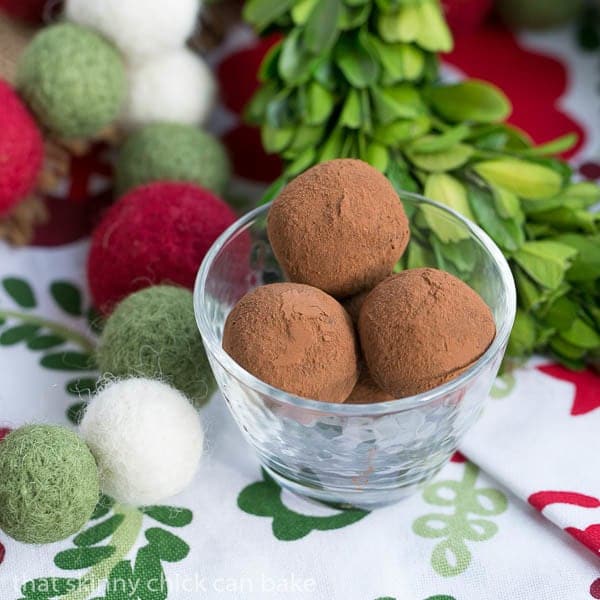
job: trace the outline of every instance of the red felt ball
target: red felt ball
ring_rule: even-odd
[[[88,280],[95,307],[107,315],[119,301],[134,291],[160,283],[170,283],[192,289],[200,263],[213,242],[236,219],[232,209],[214,194],[193,184],[177,182],[156,182],[134,189],[122,197],[107,212],[93,233],[88,261]]]
[[[43,143],[41,134],[35,122],[25,106],[11,87],[4,81],[0,79],[0,217],[8,213],[15,205],[29,193],[34,186],[42,164],[43,156]]]
[[[44,12],[48,3],[48,0],[0,0],[0,12],[5,12],[11,16],[19,19],[33,23],[38,23],[42,21],[44,16]]]

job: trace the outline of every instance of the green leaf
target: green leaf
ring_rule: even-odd
[[[357,7],[347,6],[347,1],[346,4],[342,5],[337,26],[342,32],[360,27],[366,22],[370,15],[372,10],[372,6],[370,2],[366,3],[362,6],[355,6]]]
[[[558,194],[562,186],[562,178],[556,173],[550,169],[537,164],[517,159],[505,158],[501,159],[481,162],[473,166],[474,170],[484,179],[493,185],[500,187],[521,197],[530,199],[551,197]]]
[[[359,93],[359,91],[354,89],[350,89],[346,97],[338,123],[339,126],[343,127],[347,127],[351,129],[357,129],[361,128],[362,122],[361,103]]]
[[[367,148],[366,155],[360,157],[383,173],[385,173],[389,163],[389,154],[387,148],[383,145],[376,142],[371,142]]]
[[[40,328],[38,325],[28,324],[23,324],[4,330],[0,336],[0,345],[5,346],[15,345],[15,344],[32,339],[36,334]]]
[[[41,359],[40,363],[43,367],[56,370],[77,371],[85,371],[94,369],[94,365],[93,358],[88,354],[68,351],[59,353],[46,355]]]
[[[579,310],[577,304],[566,297],[563,296],[556,299],[547,309],[543,317],[544,323],[553,328],[559,331],[565,331],[570,329],[578,314]]]
[[[329,117],[335,105],[334,95],[329,90],[316,81],[311,81],[307,88],[306,124],[311,125],[318,125],[324,123]]]
[[[274,3],[273,0],[248,0],[244,6],[244,19],[255,27],[260,32],[292,8],[297,0],[278,0]]]
[[[450,128],[440,135],[429,135],[414,141],[410,146],[412,151],[420,153],[428,153],[444,151],[450,149],[456,144],[464,140],[468,135],[470,130],[468,126],[463,124]]]
[[[473,217],[468,204],[466,190],[459,181],[450,175],[442,174],[429,175],[426,181],[424,193],[426,197],[439,202],[464,214],[469,218]],[[422,205],[421,211],[426,223],[441,241],[445,243],[459,241],[469,237],[468,229],[434,206]]]
[[[50,286],[50,292],[55,301],[64,311],[73,316],[82,316],[82,298],[79,289],[71,283],[64,281],[55,281]]]
[[[168,596],[168,589],[167,582],[162,567],[161,562],[150,546],[144,546],[138,550],[134,570],[134,580],[139,583],[138,592],[139,600],[166,600]]]
[[[578,252],[567,274],[567,279],[572,282],[593,281],[600,279],[600,237],[593,238],[593,237],[576,234],[563,234],[553,239],[574,249]]]
[[[281,54],[279,58],[278,67],[280,75],[285,82],[291,85],[299,84],[308,80],[315,62],[314,56],[304,47],[301,36],[301,30],[295,29],[283,41]]]
[[[560,336],[555,336],[550,340],[549,345],[552,350],[562,359],[567,359],[569,368],[571,368],[571,361],[576,361],[577,365],[579,361],[585,354],[586,350],[578,346],[575,346],[566,341]]]
[[[519,198],[513,193],[498,187],[493,187],[492,189],[494,202],[495,207],[500,217],[506,219],[513,219],[520,224],[524,222],[525,218],[524,214],[521,208],[521,204]]]
[[[518,295],[519,305],[528,310],[536,308],[541,304],[544,299],[544,291],[521,269],[516,265],[513,264],[512,269],[517,289]]]
[[[290,144],[294,138],[295,130],[294,128],[277,129],[264,124],[261,130],[261,137],[263,145],[267,153],[276,153],[284,151]]]
[[[379,75],[379,64],[363,44],[361,35],[351,35],[345,34],[340,38],[335,50],[335,57],[336,63],[349,83],[356,88],[364,88],[375,83]]]
[[[67,409],[66,414],[67,418],[71,423],[75,425],[79,425],[84,416],[85,410],[87,406],[87,402],[79,402],[72,405]]]
[[[418,10],[414,7],[410,5],[406,5],[400,10],[380,13],[377,23],[378,32],[382,39],[389,43],[402,42],[406,43],[415,41],[420,27],[420,16]]]
[[[414,151],[410,145],[406,150],[406,155],[413,164],[420,169],[430,172],[438,172],[442,173],[456,169],[464,165],[473,156],[473,147],[459,143],[443,151],[425,153]],[[424,139],[430,139],[428,135]]]
[[[88,547],[76,548],[63,551],[57,554],[54,560],[55,565],[60,568],[66,570],[78,570],[95,566],[101,562],[114,554],[115,550],[114,546],[102,546],[100,547]]]
[[[336,41],[339,34],[337,26],[341,8],[340,4],[341,0],[320,0],[314,8],[305,26],[303,42],[307,50],[316,55],[323,54],[329,51]]]
[[[428,176],[425,185],[425,196],[449,207],[458,212],[469,220],[474,221],[475,219],[468,202],[467,195],[467,191],[457,178],[444,173],[435,173]],[[464,226],[460,229],[464,231]]]
[[[578,252],[567,245],[549,241],[531,241],[524,244],[514,253],[514,259],[529,276],[545,288],[555,289],[561,284],[573,258]]]
[[[297,1],[291,11],[292,21],[297,25],[304,25],[312,13],[314,8],[319,2],[319,0],[301,0]]]
[[[30,285],[25,280],[18,278],[9,277],[2,280],[2,284],[6,292],[20,307],[28,309],[35,308],[36,306],[36,301],[34,293]]]
[[[391,159],[386,170],[386,174],[397,193],[401,196],[404,191],[413,192],[419,191],[419,186],[406,169],[402,168],[396,160]]]
[[[191,523],[193,516],[191,511],[187,509],[167,506],[148,506],[140,509],[144,514],[165,525],[172,527],[182,527]]]
[[[587,349],[592,349],[600,347],[600,334],[580,319],[576,319],[568,330],[561,332],[560,337],[565,341],[577,347]]]
[[[82,394],[86,394],[91,395],[95,393],[97,385],[97,379],[91,378],[79,378],[67,382],[65,389],[69,394],[78,396]]]
[[[424,135],[430,130],[431,123],[428,117],[423,116],[412,119],[402,119],[388,125],[378,125],[375,129],[373,133],[374,138],[383,144],[391,147],[395,147],[402,144]]]
[[[418,32],[415,39],[416,43],[423,48],[432,52],[448,52],[452,50],[453,44],[452,36],[444,18],[437,0],[425,0],[415,5],[418,12]]]
[[[569,150],[578,142],[578,136],[574,133],[569,133],[549,142],[533,147],[527,149],[522,152],[522,155],[527,156],[542,156],[559,154]]]
[[[100,313],[93,307],[90,307],[86,314],[87,321],[91,331],[97,335],[101,334],[104,324],[104,320]]]
[[[65,343],[66,341],[64,338],[56,335],[42,335],[29,339],[27,345],[29,349],[34,350],[44,350],[52,348],[60,345]]]
[[[91,527],[77,535],[72,542],[79,547],[88,547],[93,546],[111,536],[119,527],[124,520],[124,516],[121,514],[116,514],[108,519]]]
[[[130,560],[120,560],[110,573],[106,587],[106,594],[104,600],[137,600],[136,585]]]
[[[309,147],[299,154],[285,169],[285,175],[290,178],[294,177],[303,172],[316,163],[317,156],[315,148]]]
[[[509,340],[507,349],[507,353],[512,356],[527,356],[533,352],[535,348],[537,339],[535,322],[531,315],[519,308],[516,314],[514,325]]]
[[[506,120],[511,111],[510,102],[500,89],[486,82],[473,79],[450,85],[442,85],[429,88],[428,96],[436,112],[449,121],[458,123],[462,122],[489,123]]]
[[[387,124],[400,119],[412,119],[424,114],[426,109],[419,94],[412,86],[404,84],[400,84],[383,88],[373,87],[370,91],[375,113],[378,119],[381,124]]]
[[[103,494],[101,495],[94,512],[91,517],[91,520],[96,520],[103,517],[111,510],[115,503],[113,499],[108,496]]]
[[[150,528],[145,532],[145,536],[149,543],[152,550],[161,560],[169,562],[177,562],[183,560],[188,554],[190,549],[187,543],[186,543],[177,536],[167,531],[160,528]]]

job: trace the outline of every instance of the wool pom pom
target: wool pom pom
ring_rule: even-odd
[[[162,0],[66,0],[65,13],[68,20],[96,29],[115,44],[131,59],[138,59],[155,55],[160,55],[166,51],[183,46],[195,28],[197,15],[200,4],[198,0],[177,0],[173,3]]]
[[[157,181],[187,181],[192,182],[217,193],[222,193],[230,176],[230,167],[228,158],[222,144],[211,135],[191,126],[171,123],[156,123],[144,127],[129,137],[122,146],[117,160],[115,177],[117,189],[122,193],[141,184]]]
[[[42,137],[36,124],[32,117],[17,95],[7,83],[0,79],[0,216],[4,216],[22,199],[31,191],[34,186],[42,164],[43,156],[43,144]]]
[[[208,400],[215,387],[212,375],[195,321],[192,293],[186,289],[170,286],[154,286],[130,295],[120,303],[105,324],[96,353],[97,363],[101,373],[108,376],[123,377],[138,376],[164,380],[182,392],[198,405]]]
[[[102,491],[120,502],[133,505],[146,505],[160,502],[184,490],[193,479],[203,452],[203,432],[199,417],[185,396],[173,388],[161,382],[143,378],[133,378],[111,383],[99,391],[88,405],[80,425],[80,433],[89,446],[98,464]]]
[[[192,289],[199,265],[217,236],[235,221],[235,216],[230,207],[210,192],[188,183],[159,182],[137,188],[123,197],[109,209],[93,234],[88,262],[88,279],[95,306],[105,314],[111,311],[115,304],[132,292],[160,283],[171,283]]]
[[[158,122],[169,122],[193,125],[199,125],[206,121],[214,105],[216,96],[216,84],[211,71],[201,58],[187,49],[179,49],[144,62],[132,64],[129,69],[129,91],[121,119],[125,126],[132,128]]]
[[[89,138],[117,119],[125,93],[125,69],[118,51],[97,34],[85,28],[66,23],[52,26],[39,31],[25,51],[18,66],[17,80],[19,91],[42,123],[58,136],[65,138]]]
[[[47,425],[29,425],[20,428],[7,435],[0,445],[0,529],[16,540],[27,543],[50,543],[64,539],[78,532],[89,520],[99,499],[99,480],[98,471],[94,458],[85,444],[75,433],[63,427]]]

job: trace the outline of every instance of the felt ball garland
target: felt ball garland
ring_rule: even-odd
[[[90,138],[117,119],[125,93],[125,70],[120,56],[116,49],[93,31],[73,24],[64,23],[51,26],[40,31],[25,50],[18,67],[17,80],[18,89],[42,124],[59,138]]]
[[[157,503],[182,491],[191,481],[197,469],[203,447],[203,433],[199,417],[184,395],[166,384],[143,378],[132,378],[108,384],[90,401],[80,425],[80,432],[98,462],[102,491],[122,503],[137,505],[145,505]]]
[[[0,216],[4,216],[33,189],[42,166],[43,154],[43,143],[41,134],[35,122],[26,107],[11,87],[5,82],[0,80],[0,161]]]
[[[211,192],[188,183],[158,182],[136,188],[124,196],[107,211],[102,221],[93,233],[88,260],[88,281],[95,306],[105,314],[109,314],[117,303],[132,292],[160,283],[171,283],[192,289],[198,267],[214,240],[236,219],[232,209]]]
[[[142,128],[129,137],[122,146],[116,164],[116,187],[122,193],[142,184],[157,181],[185,181],[192,182],[217,193],[222,193],[230,176],[229,160],[223,147],[214,137],[194,127],[172,123],[156,123]]]
[[[28,543],[47,543],[64,539],[80,530],[92,514],[99,498],[99,478],[95,461],[87,446],[76,434],[63,427],[47,425],[28,425],[9,433],[0,444],[0,529],[16,540]]]
[[[128,70],[128,94],[121,118],[122,124],[128,128],[135,128],[152,123],[165,121],[193,125],[199,125],[206,121],[214,105],[216,96],[216,84],[211,71],[201,58],[187,49],[181,48],[169,52],[160,57],[131,64]]]
[[[67,0],[65,4],[65,15],[68,20],[95,29],[117,46],[129,60],[138,60],[161,55],[167,51],[182,47],[194,29],[199,6],[198,0],[178,0],[174,3],[163,0]]]
[[[198,405],[208,400],[215,387],[214,381],[195,322],[192,294],[189,290],[171,286],[153,286],[130,295],[121,302],[105,323],[96,354],[97,363],[102,374],[119,377],[138,376],[162,379],[182,392]]]

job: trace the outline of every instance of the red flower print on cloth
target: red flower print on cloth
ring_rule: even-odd
[[[487,26],[477,30],[471,35],[457,36],[453,52],[444,56],[444,60],[458,68],[469,76],[489,81],[501,88],[511,100],[513,105],[513,113],[508,121],[527,132],[536,142],[541,143],[570,132],[576,132],[579,138],[578,145],[565,155],[571,157],[585,142],[585,132],[582,126],[565,113],[560,110],[559,100],[567,90],[568,82],[568,72],[565,66],[557,59],[520,46],[515,36],[508,30],[498,26]],[[473,48],[485,48],[485,52],[474,52]]]
[[[554,378],[574,384],[575,388],[575,394],[570,414],[574,416],[584,415],[600,407],[600,375],[597,374],[590,370],[575,372],[557,364],[550,364],[536,367],[539,371]]]

